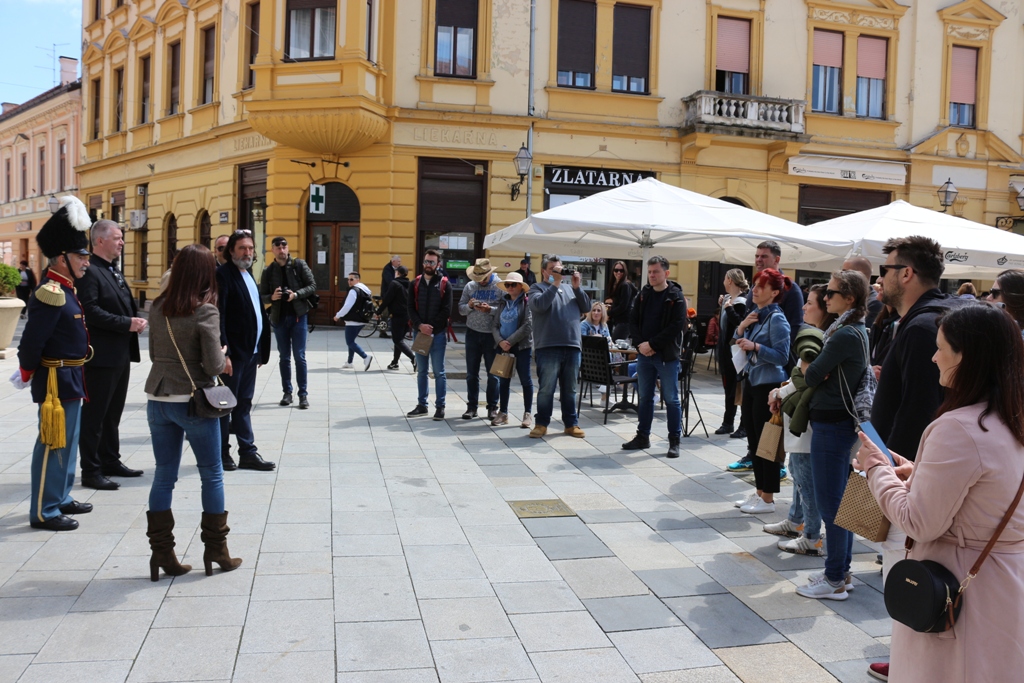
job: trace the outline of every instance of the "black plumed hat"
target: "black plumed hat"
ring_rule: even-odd
[[[46,258],[54,258],[66,253],[89,255],[89,230],[92,224],[86,206],[76,197],[68,195],[60,198],[60,207],[40,229],[36,237],[40,249]]]

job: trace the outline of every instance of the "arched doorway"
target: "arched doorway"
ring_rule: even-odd
[[[197,220],[198,230],[198,234],[197,243],[211,249],[211,237],[212,229],[211,220],[209,212],[205,210],[201,210]]]
[[[360,205],[356,194],[344,184],[335,182],[325,184],[325,205],[323,214],[307,214],[306,218],[308,243],[307,262],[312,270],[321,302],[319,307],[310,312],[311,323],[319,324],[331,324],[334,314],[341,306],[348,292],[346,276],[349,272],[359,271],[360,223]]]

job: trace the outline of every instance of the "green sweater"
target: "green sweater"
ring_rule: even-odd
[[[808,387],[816,387],[810,403],[810,410],[842,411],[848,407],[853,410],[852,400],[867,365],[866,349],[867,345],[866,332],[862,321],[839,328],[827,341],[822,351],[806,370],[804,376]],[[845,405],[840,380],[840,374],[844,375],[848,389]]]

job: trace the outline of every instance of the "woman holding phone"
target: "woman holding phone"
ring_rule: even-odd
[[[857,461],[867,473],[869,486],[886,517],[915,541],[909,559],[936,561],[963,581],[1013,501],[1024,476],[1024,344],[1017,323],[997,307],[984,304],[957,308],[940,318],[934,361],[946,396],[934,421],[924,430],[914,463],[893,452],[896,469],[879,447],[862,435]],[[895,621],[892,626],[890,680],[908,682],[1016,681],[1024,668],[1024,650],[1019,642],[1024,629],[1024,505],[1018,506],[980,570],[963,595],[961,612],[952,631],[923,634]]]

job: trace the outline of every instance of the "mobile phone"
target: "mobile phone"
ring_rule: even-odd
[[[870,421],[860,423],[859,428],[887,457],[894,468],[897,466],[889,450]]]

